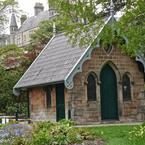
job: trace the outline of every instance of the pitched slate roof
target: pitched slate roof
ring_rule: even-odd
[[[82,55],[84,53],[85,49],[82,49],[76,46],[72,46],[68,41],[68,38],[62,34],[58,34],[54,37],[53,37],[43,50],[29,68],[15,86],[14,88],[28,88],[33,86],[51,83],[55,82],[59,82],[64,81],[64,80],[66,76],[70,71]]]
[[[86,48],[81,48],[76,46],[72,46],[68,41],[68,38],[63,34],[57,34],[56,36],[52,38],[46,46],[35,60],[29,68],[24,74],[14,87],[13,91],[15,95],[19,96],[20,94],[20,89],[26,88],[30,88],[34,86],[38,86],[55,83],[64,82],[66,87],[68,88],[72,88],[73,84],[73,77],[76,73],[81,71],[81,67],[84,61],[90,58],[93,47],[90,46]],[[106,24],[110,22],[111,18],[111,16],[106,22],[103,27],[99,30],[98,34],[94,40],[96,41],[96,40]],[[136,61],[140,61],[144,66],[145,68],[145,59],[143,62],[141,58],[137,56]]]
[[[49,11],[44,11],[39,13],[38,15],[30,17],[31,18],[26,19],[22,25],[19,29],[19,32],[23,32],[34,28],[38,27],[38,25],[39,25],[41,21],[48,20],[54,17],[56,15],[54,14],[55,15],[50,15],[50,11],[48,10]]]

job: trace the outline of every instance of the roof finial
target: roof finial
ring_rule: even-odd
[[[114,8],[115,6],[113,0],[111,0],[110,7],[110,13],[111,17],[114,17],[114,12],[115,12]]]
[[[56,33],[56,26],[54,21],[53,23],[53,34],[55,37]]]

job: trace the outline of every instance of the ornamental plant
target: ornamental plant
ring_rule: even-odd
[[[34,124],[33,137],[33,139],[31,145],[69,145],[67,144],[72,145],[77,143],[80,144],[84,141],[83,140],[87,139],[91,140],[95,138],[89,136],[91,135],[85,131],[81,130],[83,129],[75,128],[74,126],[74,122],[70,121],[63,120],[61,121],[56,123],[48,122],[41,122]]]
[[[33,137],[32,145],[44,145],[48,144],[55,145],[66,145],[70,143],[74,142],[74,140],[79,143],[82,142],[81,134],[80,136],[79,133],[75,132],[74,134],[73,131],[74,133],[73,125],[75,124],[71,121],[67,121],[63,120],[57,123],[47,122],[40,122],[36,124],[34,124],[34,128]],[[75,136],[73,138],[69,137],[72,136],[72,134]]]
[[[10,145],[26,145],[26,141],[27,143],[27,145],[28,145],[29,140],[30,142],[32,135],[31,137],[31,133],[32,127],[27,125],[21,124],[13,124],[6,126],[1,129],[0,132],[0,143],[1,145],[5,145],[9,144]]]

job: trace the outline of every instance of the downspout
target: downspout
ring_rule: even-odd
[[[28,109],[27,113],[29,114],[27,114],[28,120],[29,125],[31,123],[30,118],[30,99],[28,91],[27,94],[28,103],[27,106],[28,104]]]
[[[57,32],[56,31],[56,25],[54,21],[53,24],[53,36],[55,36]]]

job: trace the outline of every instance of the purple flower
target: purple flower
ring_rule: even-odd
[[[9,137],[9,133],[4,131],[5,130],[0,130],[0,141],[2,138],[6,138]]]
[[[27,126],[29,125],[19,124],[11,124],[13,125],[9,125],[3,128],[0,132],[0,139],[3,138],[19,137],[30,137],[31,135],[30,136],[32,128],[33,127]]]

